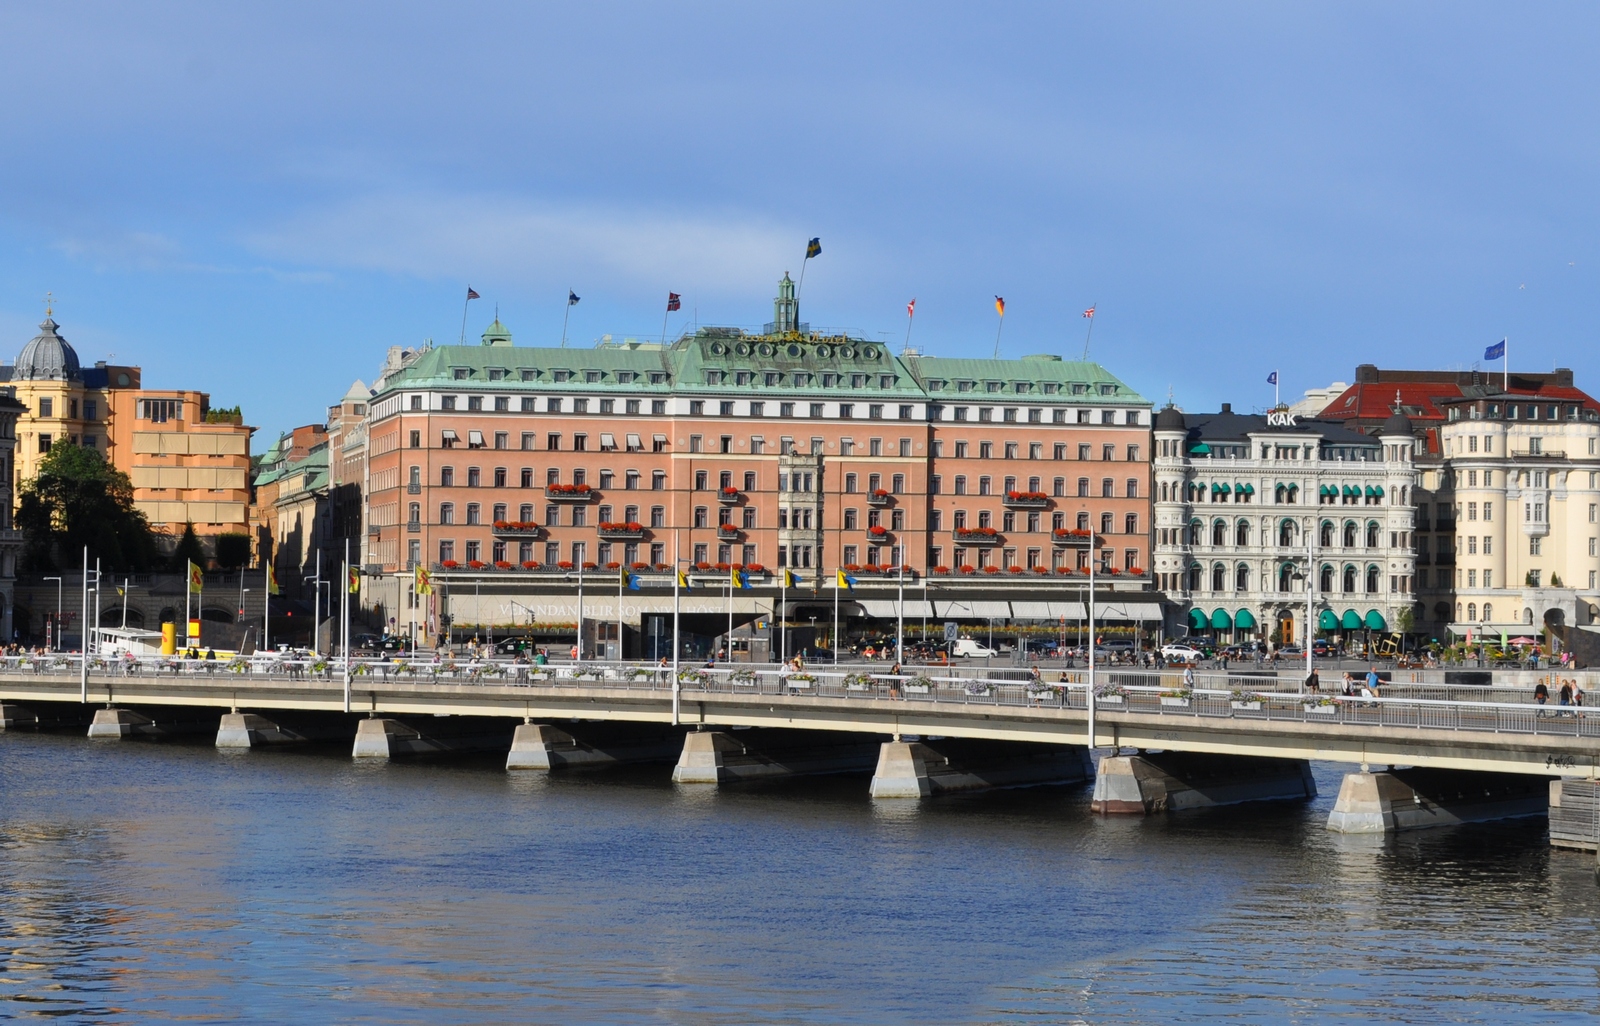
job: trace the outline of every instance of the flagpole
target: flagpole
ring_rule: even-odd
[[[187,650],[189,643],[188,633],[191,614],[191,608],[193,588],[192,583],[192,561],[186,557],[184,572],[186,604],[184,623],[183,648]],[[60,628],[58,623],[57,630],[59,636]]]
[[[80,702],[87,703],[88,661],[87,629],[88,625],[88,587],[87,583],[88,567],[88,549],[85,545],[84,550],[82,578],[83,594],[83,612],[80,624],[80,634],[84,640],[80,645]]]
[[[1004,313],[1003,308],[998,311],[998,321],[996,339],[994,350],[993,358],[998,359],[1000,346],[1001,334],[1003,327],[1003,323]]]
[[[262,646],[262,651],[267,651],[269,647],[270,617],[270,602],[272,586],[271,579],[271,567],[269,562],[264,561],[264,604]]]
[[[843,569],[836,569],[833,609],[833,632],[831,640],[834,666],[838,665],[839,625],[839,594],[841,581],[839,575],[843,573]]]
[[[468,313],[468,306],[472,298],[472,290],[469,284],[468,294],[464,302],[462,323],[460,337],[460,344],[464,345],[465,335],[465,329]]]
[[[899,567],[897,610],[897,640],[895,662],[903,666],[905,661],[903,653],[904,621],[904,553],[900,550],[901,546],[895,545],[896,554],[901,557]]]
[[[1092,331],[1094,323],[1094,318],[1093,314],[1097,309],[1097,301],[1092,303],[1086,319],[1090,322],[1086,334],[1086,340],[1082,358],[1083,362],[1089,360],[1090,346],[1090,342],[1092,338]]]
[[[583,597],[583,560],[581,556],[577,561],[578,567],[578,595],[577,618],[576,658],[575,663],[581,664],[582,654],[584,608]]]
[[[909,341],[912,331],[914,319],[914,309],[916,300],[913,298],[908,305],[908,318],[907,329],[902,351],[902,355],[909,353]]]
[[[726,648],[727,660],[730,664],[733,660],[733,583],[733,576],[735,572],[730,569],[730,575],[727,583],[728,589],[728,629],[726,637]]]
[[[1096,535],[1091,527],[1089,538],[1089,585],[1086,615],[1088,628],[1088,685],[1087,698],[1088,744],[1089,754],[1092,760],[1095,747],[1096,731],[1096,712],[1095,689],[1096,684],[1095,641],[1095,612],[1094,608],[1095,592]]]
[[[343,669],[344,711],[348,714],[351,710],[351,650],[349,633],[350,629],[350,596],[351,592],[350,539],[346,537],[344,565],[344,586],[342,590],[341,625],[341,639],[343,650]]]
[[[1274,406],[1275,408],[1281,405],[1280,392],[1279,372],[1275,369],[1273,373],[1273,377],[1275,401]]]
[[[568,323],[570,315],[570,310],[573,304],[572,300],[573,292],[569,286],[569,295],[565,305],[563,323],[563,330],[561,338],[560,347],[565,349],[567,341],[567,337]]]

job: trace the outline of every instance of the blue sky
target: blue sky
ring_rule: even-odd
[[[34,332],[46,290],[81,357],[141,364],[150,387],[201,387],[268,433],[319,419],[355,377],[370,380],[387,346],[457,338],[466,284],[477,288],[467,335],[481,333],[496,305],[521,344],[555,344],[569,286],[584,299],[572,312],[571,339],[659,335],[667,291],[685,296],[669,332],[699,322],[760,326],[782,272],[799,272],[805,239],[820,235],[825,253],[808,267],[802,311],[809,322],[900,341],[908,299],[918,299],[913,343],[935,354],[988,353],[995,342],[994,294],[1008,299],[1002,353],[1082,352],[1085,306],[1098,305],[1093,355],[1155,401],[1172,392],[1188,409],[1269,403],[1265,374],[1279,368],[1286,396],[1350,376],[1355,365],[1466,366],[1508,334],[1515,370],[1573,366],[1583,387],[1600,389],[1595,343],[1600,76],[1596,9],[1575,4],[757,5],[280,4],[10,5],[0,11],[0,138],[0,353],[9,361]]]

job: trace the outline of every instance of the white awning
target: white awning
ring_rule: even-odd
[[[868,616],[883,619],[897,619],[899,604],[896,600],[873,599],[856,599],[857,602]],[[932,603],[921,600],[908,600],[904,601],[904,617],[909,618],[918,618],[932,615]]]
[[[1045,619],[1053,617],[1048,602],[1038,601],[1013,601],[1011,604],[1015,617],[1019,619]]]
[[[626,444],[629,452],[642,450],[641,436],[638,434],[630,433],[626,435]]]
[[[1162,619],[1160,605],[1156,603],[1146,602],[1105,602],[1096,604],[1096,621],[1122,621],[1145,622],[1154,621],[1158,622]]]
[[[653,434],[653,441],[658,444],[665,445],[668,440],[667,436],[663,434]]]
[[[458,439],[457,433],[452,429],[444,429],[441,434],[442,439],[447,442],[452,442]]]
[[[602,451],[614,451],[616,447],[614,434],[607,432],[600,433],[600,445]]]
[[[976,601],[938,602],[939,614],[942,618],[996,619],[1009,619],[1011,615],[1010,604],[1006,602],[974,600]]]
[[[1063,617],[1069,620],[1087,620],[1087,608],[1085,603],[1079,602],[1053,602],[1049,603],[1052,616],[1059,619]]]
[[[468,435],[468,444],[471,446],[484,446],[484,438],[483,433],[479,430],[469,430]]]

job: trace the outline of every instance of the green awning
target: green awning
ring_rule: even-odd
[[[1345,485],[1342,494],[1345,496],[1359,496],[1359,489],[1353,486]]]
[[[1247,609],[1241,609],[1234,616],[1234,623],[1236,627],[1243,629],[1251,629],[1257,627],[1257,621],[1251,612]]]
[[[1209,622],[1203,610],[1196,608],[1192,608],[1189,612],[1190,629],[1201,630],[1206,630],[1209,626]]]
[[[1371,497],[1376,494],[1373,486],[1369,485],[1365,487],[1365,491],[1364,493],[1366,497]]]
[[[1322,610],[1319,616],[1318,629],[1325,631],[1334,631],[1339,629],[1340,623],[1339,618],[1330,610]]]
[[[1240,487],[1247,494],[1254,495],[1254,489],[1253,484],[1248,483]]]
[[[1223,494],[1230,494],[1232,490],[1228,484],[1222,483],[1223,484],[1213,486],[1215,490],[1219,491]]]
[[[1367,612],[1365,619],[1365,626],[1372,630],[1381,631],[1386,630],[1386,621],[1379,611],[1374,609]]]
[[[1373,490],[1376,496],[1380,497],[1384,496],[1384,488],[1380,485],[1376,485]]]
[[[1325,485],[1321,485],[1319,488],[1319,496],[1326,496],[1332,491],[1331,486]]]
[[[1346,610],[1342,616],[1341,621],[1341,627],[1345,630],[1359,630],[1362,626],[1362,618],[1353,610]]]
[[[1200,442],[1189,449],[1190,454],[1208,455],[1211,451],[1209,446],[1205,442]]]
[[[1218,608],[1212,613],[1211,620],[1211,626],[1216,629],[1221,630],[1225,630],[1232,626],[1232,621],[1229,615],[1225,610]]]

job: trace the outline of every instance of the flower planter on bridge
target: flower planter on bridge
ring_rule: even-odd
[[[1187,698],[1166,696],[1160,696],[1160,704],[1163,706],[1187,708],[1191,705],[1191,699]]]

